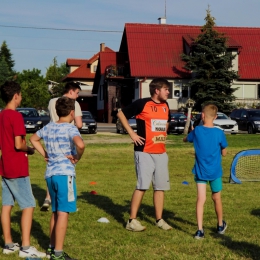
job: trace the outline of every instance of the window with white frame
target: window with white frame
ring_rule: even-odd
[[[181,97],[181,84],[174,84],[173,88],[172,97],[173,98],[177,98]]]
[[[234,93],[233,93],[236,98],[245,99],[253,99],[257,98],[257,86],[254,84],[236,84],[231,87],[233,88],[237,88]]]

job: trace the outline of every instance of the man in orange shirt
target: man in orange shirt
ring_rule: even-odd
[[[125,229],[132,231],[142,231],[146,229],[136,218],[138,210],[141,204],[145,191],[149,189],[150,184],[152,181],[154,192],[154,202],[156,222],[155,225],[164,230],[168,230],[173,229],[163,219],[162,217],[164,201],[164,191],[170,189],[168,166],[168,158],[165,147],[168,124],[171,118],[168,104],[166,100],[168,99],[170,83],[165,79],[161,78],[153,79],[149,86],[151,97],[149,98],[138,99],[130,105],[122,109],[117,115],[125,129],[129,134],[134,143],[135,167],[136,167],[137,185],[132,197],[131,204],[130,216]],[[137,133],[135,133],[128,123],[128,119],[134,116],[136,117],[137,127]]]

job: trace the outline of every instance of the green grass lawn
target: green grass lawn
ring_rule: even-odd
[[[132,259],[142,260],[165,259],[260,259],[260,206],[259,202],[260,182],[245,182],[241,185],[235,184],[229,184],[229,171],[233,157],[238,151],[251,148],[260,148],[259,135],[226,135],[229,144],[227,156],[223,158],[223,166],[224,170],[222,195],[224,211],[224,218],[228,225],[225,235],[217,235],[215,231],[217,224],[209,186],[205,208],[204,218],[205,240],[195,240],[193,236],[197,228],[195,214],[196,188],[191,171],[194,161],[194,152],[191,144],[182,142],[183,135],[168,135],[167,148],[169,163],[171,190],[166,192],[165,201],[164,219],[174,228],[170,231],[164,231],[157,228],[154,224],[154,210],[152,200],[152,188],[146,193],[139,211],[138,218],[147,227],[146,231],[138,233],[130,232],[124,228],[129,215],[130,200],[136,183],[133,158],[133,146],[127,136],[119,136],[126,142],[120,143],[108,143],[104,141],[96,143],[89,142],[94,138],[101,138],[94,135],[83,135],[87,145],[82,160],[78,163],[77,168],[78,212],[71,214],[64,249],[71,256],[81,260],[90,259],[96,260],[107,259],[123,260]],[[44,179],[45,163],[38,153],[29,158],[31,181],[37,204],[34,215],[31,244],[44,251],[49,244],[49,221],[51,212],[41,212],[40,207],[45,197],[45,183]],[[12,228],[14,241],[20,242],[20,232],[19,228],[20,212],[16,205],[12,214]],[[110,223],[100,223],[96,221],[103,216],[109,219]],[[1,254],[0,259],[18,259],[18,255],[12,256],[5,256]],[[93,190],[97,191],[97,195],[89,194]],[[187,181],[190,185],[183,185],[182,181]],[[107,140],[115,137],[106,136]],[[90,182],[97,182],[91,186]],[[0,243],[3,244],[2,236]]]

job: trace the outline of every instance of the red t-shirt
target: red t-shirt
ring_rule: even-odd
[[[14,178],[25,177],[29,175],[27,153],[22,151],[17,151],[15,148],[15,136],[25,136],[26,132],[22,115],[18,112],[14,110],[9,109],[3,110],[0,114],[0,148],[2,153],[0,163],[0,175],[6,178]]]
[[[165,145],[167,134],[166,130],[167,124],[171,119],[170,114],[169,107],[167,102],[156,103],[150,98],[145,98],[137,100],[127,107],[123,108],[122,111],[128,119],[134,116],[136,117],[137,127],[137,134],[145,139],[144,145],[135,145],[134,150],[149,153],[160,154],[166,152]]]

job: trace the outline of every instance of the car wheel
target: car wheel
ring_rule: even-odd
[[[255,134],[255,132],[252,126],[253,125],[248,125],[248,134]]]

